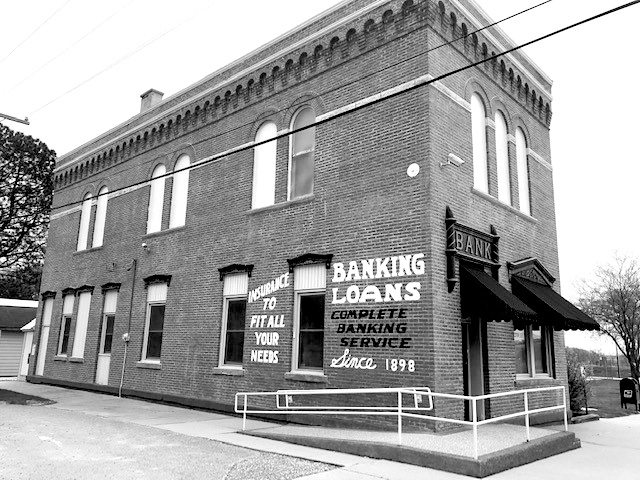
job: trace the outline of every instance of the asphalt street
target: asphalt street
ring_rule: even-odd
[[[220,479],[231,480],[260,479],[292,479],[334,468],[330,465],[272,453],[261,452],[202,438],[184,435],[144,425],[120,422],[80,412],[37,406],[0,405],[0,478],[9,480],[20,479],[165,479]]]

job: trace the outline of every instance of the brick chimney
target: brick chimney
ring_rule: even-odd
[[[143,113],[162,101],[164,93],[154,89],[150,89],[141,95],[141,106],[140,113]]]

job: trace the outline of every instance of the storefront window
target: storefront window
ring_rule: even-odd
[[[525,334],[524,330],[514,330],[515,353],[516,355],[516,374],[527,374],[529,373],[527,357],[527,351],[525,338]]]
[[[523,378],[539,376],[547,376],[551,374],[549,366],[552,362],[551,354],[552,350],[552,332],[549,327],[532,326],[530,325],[520,329],[515,329],[514,334],[516,373],[519,378]]]

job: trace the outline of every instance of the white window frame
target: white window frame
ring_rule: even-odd
[[[145,318],[145,323],[141,356],[141,362],[145,363],[160,364],[161,362],[161,358],[152,357],[148,359],[147,352],[151,312],[152,306],[164,306],[162,339],[161,346],[161,351],[160,356],[162,353],[162,344],[164,341],[164,336],[166,316],[166,298],[168,287],[167,283],[162,282],[149,285],[148,287],[148,294]],[[149,297],[154,287],[161,289],[163,285],[164,289],[161,295],[157,296],[159,297],[150,301]]]
[[[293,194],[293,179],[294,149],[294,138],[297,133],[292,133],[289,137],[289,155],[288,178],[288,201],[313,195],[315,184],[315,167],[316,133],[314,129],[314,143],[312,148],[297,153],[295,157],[310,153],[313,153],[313,172],[311,189],[310,193],[305,194],[294,197]],[[297,110],[291,121],[290,130],[293,131],[300,127],[296,126],[296,121],[302,112],[308,109],[313,113],[315,124],[315,119],[317,118],[315,110],[309,105],[305,105]],[[317,128],[314,126],[310,126],[307,128]],[[298,132],[299,135],[302,132]]]
[[[240,300],[245,299],[245,338],[243,342],[243,351],[246,338],[246,313],[248,289],[248,273],[233,273],[224,276],[223,293],[223,307],[221,327],[220,351],[218,367],[229,368],[242,369],[245,358],[243,353],[243,363],[225,363],[226,349],[226,343],[228,316],[228,307],[229,301]]]
[[[527,142],[526,137],[522,128],[518,127],[515,132],[516,148],[517,173],[519,197],[519,207],[522,212],[528,215],[531,215],[530,180],[529,175],[527,148]]]
[[[473,93],[470,100],[471,108],[472,134],[474,187],[477,190],[488,194],[489,188],[488,163],[487,156],[486,119],[486,110],[483,102],[481,98],[477,93]]]
[[[81,213],[78,233],[77,242],[77,251],[86,250],[88,245],[90,223],[92,204],[92,197],[91,193],[87,193],[83,198],[81,206]]]
[[[553,340],[553,331],[552,327],[541,325],[539,326],[541,334],[542,345],[546,358],[547,368],[548,372],[536,372],[535,367],[536,360],[532,333],[533,329],[533,325],[525,325],[522,330],[524,330],[528,372],[526,373],[520,373],[516,372],[516,380],[522,380],[544,378],[553,378],[553,373],[554,359],[552,354],[553,350],[552,344]]]
[[[186,222],[186,217],[189,188],[189,179],[191,160],[190,156],[186,154],[182,154],[175,163],[173,177],[173,181],[171,202],[169,228],[176,228],[184,226]]]
[[[276,172],[277,146],[277,140],[272,141],[255,147],[254,152],[253,175],[252,200],[252,209],[261,208],[275,204],[275,188]],[[277,136],[277,127],[274,121],[266,121],[258,128],[255,138],[256,143],[264,141]]]
[[[103,246],[107,207],[108,203],[108,187],[103,186],[99,191],[97,199],[93,235],[92,240],[92,248],[97,248]]]
[[[307,368],[299,366],[300,316],[301,298],[305,296],[322,295],[325,297],[325,308],[324,312],[326,316],[326,265],[320,264],[315,264],[299,266],[294,269],[294,321],[292,351],[292,373],[299,373],[320,375],[324,375],[324,367],[320,368]],[[323,332],[326,336],[326,322],[323,322]],[[324,339],[322,359],[324,365]],[[312,276],[307,275],[310,272]]]
[[[102,321],[102,325],[100,331],[100,339],[99,354],[104,355],[110,355],[113,348],[113,331],[112,334],[112,338],[111,351],[107,353],[104,352],[105,338],[107,327],[108,317],[114,317],[113,326],[115,332],[115,321],[118,297],[118,290],[113,289],[105,292],[104,297],[104,301]]]
[[[159,164],[154,168],[150,185],[148,212],[146,233],[148,234],[161,231],[162,227],[162,223],[164,200],[165,179],[166,169],[165,164]]]
[[[495,141],[497,169],[498,200],[508,205],[512,204],[509,156],[508,139],[508,129],[505,114],[500,110],[496,110],[495,117]]]

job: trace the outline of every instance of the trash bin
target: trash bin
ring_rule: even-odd
[[[627,404],[633,404],[638,411],[638,403],[640,399],[640,387],[637,380],[634,378],[628,377],[620,380],[620,391],[621,407],[627,408]]]

